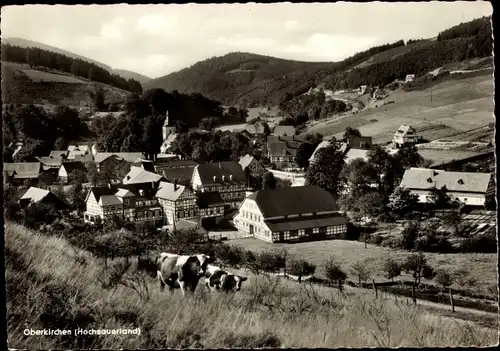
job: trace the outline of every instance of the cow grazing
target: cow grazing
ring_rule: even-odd
[[[242,283],[247,280],[247,277],[244,277],[237,275],[232,274],[220,269],[220,268],[214,266],[208,265],[205,275],[205,282],[208,289],[212,291],[223,291],[227,293],[231,291],[236,292],[241,290]]]
[[[210,256],[202,254],[190,256],[186,255],[180,255],[168,253],[162,253],[157,259],[157,276],[160,283],[160,289],[164,290],[165,285],[169,286],[169,289],[172,290],[176,288],[180,288],[183,295],[185,295],[186,291],[194,292],[198,283],[200,278],[205,275],[205,272],[208,264],[211,260]]]

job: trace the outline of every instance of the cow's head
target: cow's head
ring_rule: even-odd
[[[225,274],[221,279],[221,284],[222,290],[226,291],[227,292],[231,291],[236,292],[241,290],[242,283],[247,280],[247,277],[231,274]]]
[[[196,255],[200,264],[199,272],[198,274],[200,277],[205,275],[207,268],[208,264],[212,263],[214,259],[209,256],[204,254],[198,254],[200,255]]]

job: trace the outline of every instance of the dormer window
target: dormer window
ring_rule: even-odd
[[[464,183],[465,182],[461,179],[459,179],[458,182],[458,184],[463,185]]]
[[[428,183],[432,183],[433,182],[432,178],[429,177],[427,180]]]

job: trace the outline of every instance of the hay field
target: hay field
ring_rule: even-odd
[[[34,82],[51,82],[58,83],[79,84],[86,84],[87,82],[77,78],[69,75],[58,74],[42,71],[31,69],[23,69],[19,70],[26,75],[30,79]]]
[[[18,225],[7,223],[5,239],[6,246],[7,326],[9,347],[36,349],[91,349],[218,348],[306,347],[435,346],[487,346],[497,343],[497,331],[452,318],[445,318],[394,301],[347,293],[343,296],[328,288],[314,288],[304,284],[271,280],[261,276],[250,276],[248,283],[238,295],[210,294],[200,287],[194,297],[182,299],[178,290],[172,295],[167,292],[161,294],[153,278],[146,277],[144,284],[136,279],[138,291],[124,285],[108,289],[101,283],[106,282],[103,263],[93,258],[89,253],[72,248],[64,239],[43,236]],[[41,336],[30,337],[22,334],[25,329],[72,328],[95,329],[140,328],[140,335],[120,335],[67,337]],[[109,263],[109,267],[120,264],[120,259]],[[132,268],[131,277],[137,276]]]
[[[433,140],[485,126],[494,121],[493,79],[490,71],[481,74],[465,75],[460,79],[450,79],[437,84],[426,90],[406,92],[398,88],[385,99],[395,103],[365,110],[356,114],[329,120],[325,123],[319,123],[309,128],[307,132],[317,132],[327,136],[340,137],[347,126],[359,128],[363,135],[373,136],[375,143],[385,143],[391,140],[394,133],[401,124],[411,124],[426,139]]]

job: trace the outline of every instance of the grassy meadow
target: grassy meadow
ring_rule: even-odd
[[[161,294],[154,278],[136,271],[134,262],[121,283],[113,287],[109,284],[112,271],[125,263],[119,259],[107,263],[107,267],[88,253],[74,248],[61,238],[44,236],[16,224],[7,223],[5,228],[7,307],[7,324],[9,347],[34,349],[73,348],[166,348],[296,347],[445,346],[489,346],[497,343],[497,331],[447,317],[440,317],[420,309],[389,300],[375,299],[372,295],[340,294],[334,289],[313,286],[259,276],[249,276],[248,283],[238,295],[210,294],[200,285],[195,297],[182,299],[178,290],[172,295],[167,291]],[[140,335],[104,336],[25,336],[22,331],[26,328],[38,329],[49,328],[73,329],[77,326],[86,329],[140,328]]]
[[[229,241],[230,244],[237,245],[256,252],[275,249],[286,249],[291,256],[309,261],[320,268],[332,256],[336,258],[347,273],[352,264],[358,261],[367,261],[372,270],[371,275],[377,281],[388,281],[384,276],[383,267],[384,262],[389,257],[402,263],[411,253],[403,251],[398,251],[372,244],[368,244],[366,249],[364,242],[344,240],[333,240],[287,244],[276,243],[272,244],[253,238],[242,238]],[[497,254],[455,254],[425,253],[429,263],[434,269],[442,269],[451,271],[462,270],[469,271],[469,275],[477,279],[476,290],[487,295],[491,295],[497,285],[498,274],[497,269]],[[411,275],[403,273],[401,279],[406,280],[412,280]],[[322,270],[318,269],[316,275],[323,276]],[[461,288],[456,283],[452,288]],[[423,280],[423,282],[433,283],[428,281]],[[351,276],[350,280],[356,280]]]

